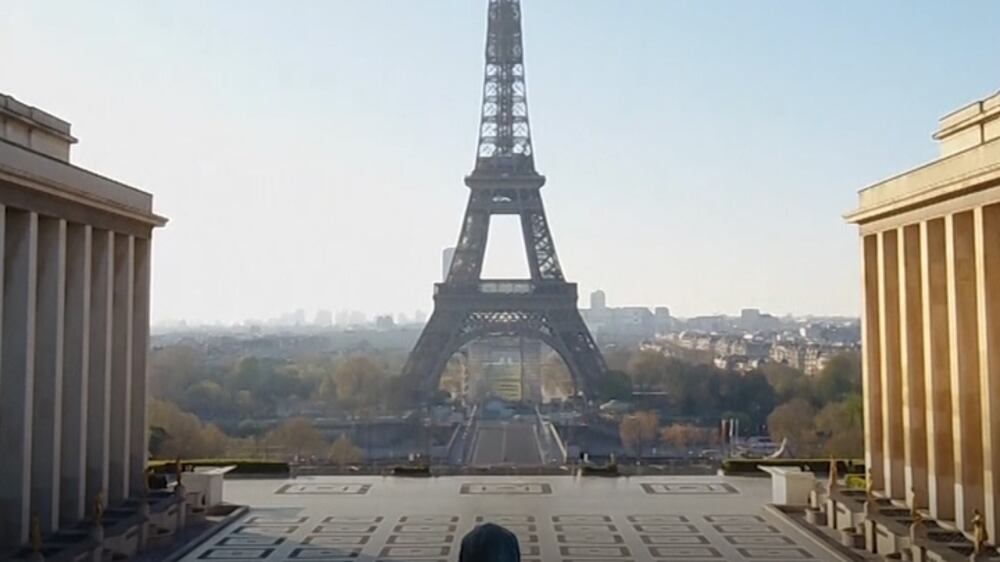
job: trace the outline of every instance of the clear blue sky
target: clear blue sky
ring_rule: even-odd
[[[472,167],[479,109],[486,0],[242,1],[101,2],[0,0],[0,90],[71,121],[81,143],[73,150],[75,163],[152,191],[157,210],[172,220],[155,240],[154,319],[234,320],[265,317],[296,308],[360,309],[370,313],[430,310],[432,283],[440,277],[440,249],[455,242],[468,192],[461,179]],[[612,304],[664,304],[682,316],[755,306],[777,313],[858,313],[857,232],[840,217],[856,203],[856,189],[935,157],[931,134],[938,116],[1000,88],[997,34],[1000,3],[991,1],[679,2],[664,0],[524,0],[529,101],[539,170],[550,178],[543,190],[561,261],[583,294],[604,287]],[[504,274],[517,267],[514,239],[490,248],[489,271]],[[504,222],[495,234],[514,234]]]

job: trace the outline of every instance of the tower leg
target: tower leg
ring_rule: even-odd
[[[412,390],[419,396],[425,398],[437,391],[441,373],[445,370],[448,361],[457,349],[462,317],[435,309],[422,332],[404,367],[402,375]]]

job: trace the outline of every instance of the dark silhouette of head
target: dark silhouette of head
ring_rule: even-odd
[[[508,530],[498,525],[491,523],[486,523],[476,527],[463,538],[459,556],[459,562],[520,562],[520,553],[518,540],[515,535]]]

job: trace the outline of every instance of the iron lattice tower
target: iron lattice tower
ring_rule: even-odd
[[[455,253],[444,283],[435,284],[434,311],[406,362],[403,374],[424,398],[436,390],[440,376],[451,356],[467,343],[480,338],[515,336],[539,339],[553,348],[564,360],[580,392],[588,395],[606,371],[605,363],[577,308],[577,285],[565,281],[546,218],[540,191],[546,180],[535,169],[528,114],[523,56],[520,0],[489,0],[483,100],[475,169],[465,179],[470,195]],[[481,279],[481,273],[492,215],[519,215],[531,279]]]

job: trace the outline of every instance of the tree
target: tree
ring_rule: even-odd
[[[643,390],[649,390],[659,387],[662,382],[667,362],[667,358],[661,353],[654,351],[640,351],[632,357],[628,364],[627,371],[631,375],[633,385],[637,388]]]
[[[207,417],[214,417],[224,412],[229,404],[229,395],[222,388],[219,384],[211,380],[203,380],[191,385],[186,391],[184,395],[184,404],[193,411],[200,412],[204,414],[208,414]]]
[[[310,421],[304,418],[292,418],[266,434],[264,440],[268,447],[279,446],[283,448],[287,457],[297,457],[318,455],[324,453],[328,445],[324,437],[313,425]]]
[[[329,452],[329,458],[330,462],[339,466],[350,464],[356,464],[361,462],[363,458],[363,454],[360,448],[356,447],[346,435],[340,435],[331,446]]]
[[[334,372],[333,379],[336,389],[336,394],[339,401],[357,406],[369,406],[377,403],[385,373],[377,363],[367,356],[355,356],[347,359],[339,364]]]
[[[863,456],[864,452],[863,437],[863,422],[857,413],[857,403],[861,401],[849,399],[844,401],[828,404],[817,414],[815,423],[817,431],[825,438],[824,449],[824,454],[842,458],[854,458]]]
[[[621,371],[609,370],[597,383],[595,390],[595,397],[599,400],[604,401],[613,399],[624,400],[630,399],[632,394],[632,382],[628,375]]]
[[[152,398],[178,403],[183,400],[185,391],[192,383],[196,382],[205,376],[204,369],[206,362],[203,352],[199,349],[188,345],[173,345],[151,349],[150,362],[149,391]]]
[[[659,422],[657,414],[651,411],[644,411],[623,417],[620,423],[619,430],[621,440],[624,446],[636,452],[637,457],[642,458],[645,446],[656,441]]]
[[[660,435],[661,441],[667,444],[680,449],[686,449],[694,445],[707,445],[714,444],[718,439],[718,432],[713,428],[707,428],[699,427],[689,424],[674,424],[664,429]]]
[[[850,394],[861,394],[861,358],[859,352],[846,352],[832,356],[817,377],[815,384],[817,399],[820,405],[842,401]]]
[[[803,398],[811,401],[813,392],[809,378],[800,370],[781,363],[768,363],[761,367],[760,371],[774,390],[774,395],[779,403],[787,402],[793,398]]]
[[[775,408],[768,418],[768,425],[772,439],[777,442],[787,438],[796,453],[800,455],[805,455],[818,453],[817,449],[818,441],[815,424],[816,411],[809,402],[800,398],[796,398]]]
[[[160,429],[156,433],[158,439],[150,441],[150,453],[159,458],[209,458],[222,456],[226,452],[228,438],[217,426],[203,423],[196,415],[183,411],[173,403],[154,399],[150,402],[149,411],[150,417],[149,422],[152,427]]]
[[[639,434],[639,427],[638,420],[632,415],[623,416],[619,424],[619,432],[621,442],[624,448],[638,451],[640,441]]]

